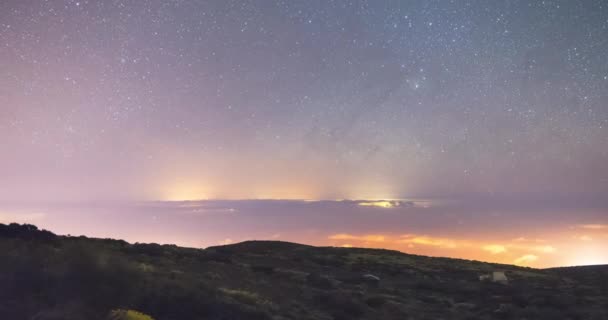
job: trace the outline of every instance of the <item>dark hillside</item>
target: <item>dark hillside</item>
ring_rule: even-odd
[[[204,250],[157,244],[132,244],[119,240],[58,236],[30,225],[0,225],[0,319],[147,319],[143,313],[157,320],[172,319],[479,319],[608,319],[608,296],[606,292],[607,266],[550,269],[542,270],[464,260],[416,256],[388,250],[318,247],[275,241],[252,241],[226,246],[212,247]],[[505,272],[509,283],[480,281],[479,277],[494,271]]]

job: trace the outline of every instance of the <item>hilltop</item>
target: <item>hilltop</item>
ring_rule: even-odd
[[[121,240],[59,236],[31,225],[0,224],[0,319],[66,320],[87,319],[149,319],[145,314],[156,320],[215,319],[320,319],[608,319],[608,266],[544,269],[535,269],[465,260],[419,256],[388,250],[352,248],[316,247],[279,241],[250,241],[231,245],[197,249],[155,244],[131,244]],[[481,276],[495,271],[504,272],[508,279],[508,284],[479,280]]]

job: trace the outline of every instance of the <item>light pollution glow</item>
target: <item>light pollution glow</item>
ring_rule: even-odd
[[[372,201],[370,202],[362,202],[358,203],[358,205],[363,206],[370,206],[384,208],[391,208],[398,204],[395,203],[390,201]]]
[[[606,38],[608,7],[601,1],[474,1],[465,6],[459,1],[131,1],[1,0],[0,9],[0,221],[34,222],[55,232],[179,244],[197,247],[255,239],[278,239],[322,245],[386,247],[413,253],[543,266],[606,262],[608,211],[608,42]]]
[[[283,240],[324,246],[386,248],[416,254],[461,258],[538,267],[608,263],[608,222],[602,211],[578,209],[576,215],[559,210],[534,215],[523,224],[520,219],[530,215],[526,208],[511,208],[510,212],[487,219],[492,209],[472,206],[461,207],[452,201],[404,200],[390,200],[391,207],[368,205],[385,201],[343,200],[206,200],[198,201],[122,203],[114,205],[41,205],[27,209],[22,204],[0,208],[0,222],[33,223],[58,233],[67,234],[119,238],[134,242],[151,242],[170,243],[193,247],[203,247],[255,239]],[[543,214],[557,218],[550,223]]]

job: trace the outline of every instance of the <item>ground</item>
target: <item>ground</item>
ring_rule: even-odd
[[[232,245],[198,249],[156,244],[131,244],[120,240],[57,236],[28,225],[0,225],[0,319],[58,319],[109,319],[119,313],[134,318],[163,320],[204,319],[336,319],[608,319],[608,266],[548,269],[536,269],[464,260],[418,256],[387,250],[351,248],[315,247],[278,241],[250,241]],[[493,271],[504,271],[509,280],[507,285],[479,280],[479,276]],[[363,275],[377,276],[379,281]]]

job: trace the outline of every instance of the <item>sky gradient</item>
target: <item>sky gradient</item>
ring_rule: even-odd
[[[608,5],[601,1],[138,1],[5,0],[0,2],[0,221],[33,219],[59,232],[129,238],[137,241],[172,242],[201,247],[222,241],[272,237],[315,244],[389,247],[424,254],[459,256],[512,263],[516,261],[544,265],[574,264],[573,259],[545,258],[567,248],[608,248],[608,71]],[[195,206],[217,206],[223,209],[204,218],[182,217],[183,200],[205,200]],[[174,228],[159,230],[151,221],[160,217],[173,221]],[[116,226],[114,209],[130,222],[128,232]],[[401,200],[383,207],[360,204],[381,199]],[[523,241],[554,241],[543,251]],[[273,228],[257,223],[271,213]],[[590,260],[608,263],[608,256]],[[332,201],[341,199],[363,200],[359,202]]]

